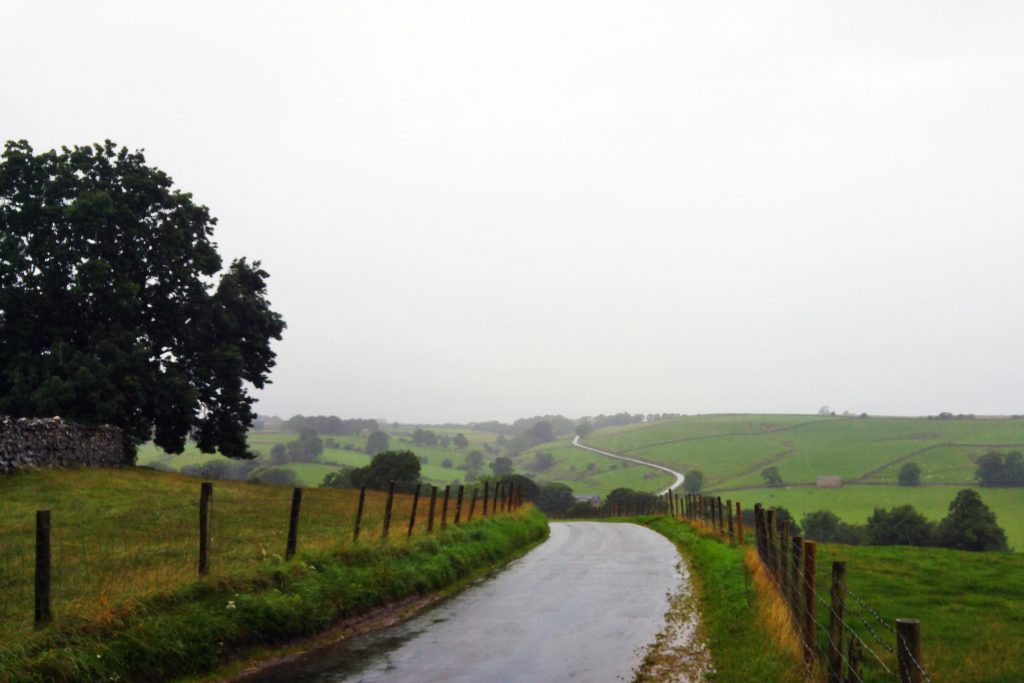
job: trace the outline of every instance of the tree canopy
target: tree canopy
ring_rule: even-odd
[[[866,530],[868,542],[873,545],[901,545],[924,546],[932,544],[933,524],[910,505],[896,506],[890,510],[876,508],[867,521]]]
[[[704,483],[704,476],[701,470],[691,470],[685,474],[684,483],[684,490],[689,493],[698,493],[703,489]]]
[[[949,515],[940,522],[935,532],[936,544],[943,547],[974,551],[982,551],[993,550],[1004,551],[1008,549],[1006,534],[997,523],[995,515],[982,500],[977,492],[969,489],[964,489],[959,491],[956,497],[949,505]]]
[[[762,479],[770,486],[780,486],[783,484],[783,480],[778,468],[778,467],[773,466],[764,469],[761,473]]]
[[[920,466],[915,463],[911,463],[907,462],[901,468],[898,477],[898,481],[900,485],[909,486],[917,486],[920,482],[920,478],[921,470]]]
[[[366,453],[372,455],[387,451],[389,448],[390,440],[388,434],[380,430],[376,430],[370,434],[367,440]]]
[[[375,455],[369,465],[351,470],[350,477],[353,486],[365,486],[369,488],[380,489],[386,488],[391,481],[395,481],[399,490],[410,491],[420,483],[420,462],[413,452],[407,450],[399,452],[388,451]]]
[[[216,219],[186,193],[176,190],[169,175],[147,164],[141,151],[133,152],[110,143],[35,154],[27,141],[7,142],[0,163],[0,412],[17,416],[61,416],[87,425],[111,424],[123,429],[129,449],[151,438],[166,451],[180,453],[191,436],[202,451],[251,458],[245,435],[255,419],[249,387],[263,388],[276,361],[270,340],[280,339],[285,325],[266,298],[266,273],[257,261],[235,260],[225,270],[211,238]]]

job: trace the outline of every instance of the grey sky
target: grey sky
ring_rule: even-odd
[[[108,138],[137,149],[218,215],[222,254],[260,258],[271,275],[271,300],[290,325],[261,412],[338,414],[418,421],[505,419],[540,413],[776,411],[811,412],[821,405],[877,413],[1023,413],[1024,279],[1024,4],[1017,2],[737,2],[504,0],[300,3],[0,1],[0,136],[27,139],[39,150]]]

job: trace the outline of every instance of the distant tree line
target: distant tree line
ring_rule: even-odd
[[[296,415],[281,423],[282,431],[299,432],[305,428],[315,430],[318,434],[329,435],[358,435],[375,431],[381,427],[375,419],[343,419],[336,416],[310,416]]]
[[[995,451],[991,451],[977,458],[976,480],[983,486],[1019,487],[1024,485],[1024,457],[1018,450],[1005,454]]]
[[[850,524],[842,521],[831,511],[821,510],[805,515],[801,521],[804,535],[818,541],[850,544],[931,546],[974,551],[1007,551],[1008,547],[1005,532],[997,523],[996,516],[973,489],[962,489],[949,505],[949,514],[936,525],[910,505],[897,506],[891,509],[876,508],[864,525]]]

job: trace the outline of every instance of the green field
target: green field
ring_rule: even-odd
[[[705,489],[750,506],[756,503],[786,507],[797,517],[819,509],[830,509],[846,521],[863,524],[874,508],[910,503],[932,520],[941,520],[959,488],[974,487],[995,513],[1013,548],[1024,551],[1024,489],[982,489],[973,484],[974,458],[990,450],[1024,450],[1024,418],[983,418],[959,420],[883,417],[821,417],[806,415],[712,415],[691,417],[599,430],[586,438],[588,445],[656,462],[684,472],[697,469],[705,473]],[[671,480],[667,477],[647,480],[637,477],[630,468],[610,470],[616,461],[572,448],[565,441],[539,446],[538,450],[553,450],[558,463],[542,476],[566,482],[584,492],[606,493],[619,484],[651,492],[661,489]],[[896,484],[899,468],[908,461],[921,466],[923,487],[903,487]],[[787,486],[767,489],[759,473],[770,465],[778,468]],[[820,489],[813,485],[817,476],[842,476],[845,485],[840,489]],[[592,460],[601,474],[579,475]]]
[[[890,628],[898,618],[917,618],[921,623],[922,663],[934,681],[962,681],[1000,683],[1020,681],[1024,658],[1024,556],[1005,553],[974,553],[936,548],[856,546],[817,544],[816,590],[818,594],[817,621],[827,625],[832,561],[846,561],[846,621],[850,629],[875,651],[886,667],[896,671],[896,659],[884,646],[895,646],[895,636],[863,606],[868,605]],[[779,665],[778,654],[759,632],[747,628],[752,623],[750,585],[744,586],[742,549],[694,532],[688,524],[663,516],[639,519],[678,543],[706,589],[703,604],[713,654],[721,668],[721,680],[783,680],[785,672]],[[862,672],[865,682],[894,680],[867,654]],[[818,630],[819,649],[824,652],[828,643],[826,631]],[[766,675],[774,660],[777,671]]]
[[[1024,661],[1024,556],[1004,553],[976,553],[934,548],[896,547],[864,547],[819,544],[817,550],[819,594],[828,595],[831,561],[847,561],[847,585],[859,598],[872,607],[891,625],[898,618],[915,618],[921,621],[923,663],[934,681],[963,681],[1001,683],[1020,682]],[[850,607],[864,612],[855,601],[849,600]],[[873,642],[863,628],[865,642]],[[879,628],[880,636],[892,637]],[[889,667],[895,662],[888,657]]]
[[[496,437],[493,433],[478,431],[428,427],[437,434],[452,437],[461,432],[470,443],[466,448],[415,445],[411,442],[412,428],[388,429],[391,450],[411,450],[419,457],[428,459],[421,467],[421,474],[425,483],[441,486],[454,482],[465,483],[466,472],[462,469],[467,453],[474,449],[483,452],[485,465],[497,457],[498,453],[487,453],[485,445],[493,447]],[[366,436],[340,436],[322,435],[324,441],[332,440],[337,443],[336,447],[325,447],[322,455],[313,463],[292,463],[274,467],[293,471],[303,486],[310,487],[318,486],[326,475],[340,466],[359,467],[370,464],[371,456],[365,452]],[[186,446],[185,452],[179,455],[167,454],[153,444],[149,443],[140,447],[137,460],[138,465],[161,463],[178,471],[183,467],[225,459],[222,455],[201,453],[192,442]],[[249,433],[249,448],[259,456],[268,456],[275,445],[288,443],[298,438],[296,433],[267,431]],[[449,469],[442,465],[448,459],[452,465]]]
[[[382,539],[386,493],[367,490],[360,538],[352,541],[359,491],[324,488],[307,490],[302,501],[296,558],[284,560],[292,495],[291,488],[229,481],[215,481],[211,507],[209,577],[198,578],[198,505],[200,482],[194,478],[137,468],[115,469],[84,468],[75,470],[40,469],[0,477],[0,681],[161,680],[205,672],[258,646],[268,646],[323,630],[343,617],[357,615],[396,599],[443,589],[482,570],[504,563],[546,535],[546,520],[530,506],[484,518],[480,514],[456,526],[450,511],[447,526],[427,535],[428,513],[421,505],[409,538],[412,496],[395,495],[390,537]],[[52,624],[33,629],[35,517],[40,508],[52,512]]]

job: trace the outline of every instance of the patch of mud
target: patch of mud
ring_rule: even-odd
[[[713,679],[714,670],[711,655],[702,629],[696,592],[688,568],[681,561],[677,567],[681,578],[678,590],[669,596],[669,608],[665,617],[665,626],[648,649],[643,662],[634,675],[634,683],[652,681],[671,683],[696,683]]]

